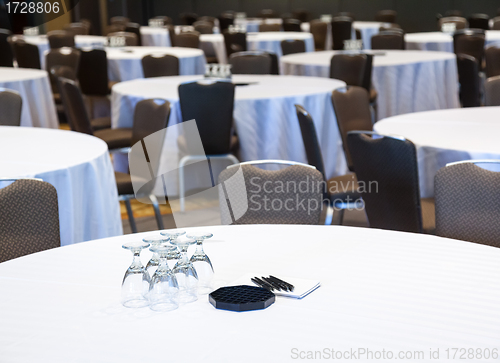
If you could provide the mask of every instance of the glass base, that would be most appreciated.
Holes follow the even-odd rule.
[[[214,288],[211,286],[203,286],[199,285],[197,291],[198,295],[205,295],[209,294],[214,291]]]
[[[170,301],[161,301],[163,302],[159,302],[151,303],[150,308],[151,310],[156,311],[162,311],[160,312],[170,311],[174,310],[178,308],[178,304]]]
[[[122,305],[128,308],[140,308],[144,307],[149,306],[149,302],[147,299],[143,298],[134,298],[136,299],[131,299],[123,301],[122,300]]]
[[[198,298],[198,297],[196,292],[192,292],[180,291],[178,296],[177,299],[178,300],[180,304],[189,303],[196,301]]]

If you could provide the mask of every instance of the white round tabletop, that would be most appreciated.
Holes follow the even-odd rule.
[[[234,24],[238,26],[245,27],[246,31],[249,32],[259,32],[259,26],[264,23],[271,24],[282,24],[282,19],[280,18],[271,18],[267,19],[259,18],[235,18],[234,20]]]
[[[482,245],[428,235],[337,226],[267,225],[194,227],[187,232],[213,232],[214,238],[204,241],[204,248],[214,267],[216,286],[253,285],[247,276],[276,276],[292,282],[296,278],[320,281],[321,287],[301,299],[279,297],[265,310],[235,312],[215,309],[203,294],[196,301],[169,312],[152,312],[149,308],[128,309],[120,305],[120,290],[123,277],[132,260],[132,254],[120,246],[127,242],[139,241],[149,235],[160,235],[157,231],[100,240],[42,252],[5,262],[0,264],[0,289],[3,293],[0,330],[0,354],[5,362],[33,363],[100,362],[165,362],[166,357],[173,362],[293,362],[310,355],[330,361],[332,354],[340,361],[355,359],[374,361],[369,355],[414,361],[431,361],[436,359],[451,360],[455,349],[479,348],[471,361],[482,361],[480,357],[498,351],[499,334],[498,321],[500,266],[500,249]],[[141,253],[141,263],[146,264],[152,253],[146,250]],[[152,344],[152,339],[166,340],[164,344]]]
[[[257,33],[247,33],[247,48],[251,51],[258,51],[258,50],[271,52],[277,54],[279,58],[282,56],[281,41],[286,40],[302,40],[305,42],[306,52],[314,52],[314,40],[311,33],[303,32],[259,32]]]
[[[233,75],[232,81],[237,84],[233,116],[239,139],[242,160],[280,159],[303,162],[307,161],[294,104],[299,104],[309,111],[314,121],[322,150],[327,177],[340,175],[346,172],[346,164],[336,120],[331,101],[331,94],[333,90],[345,87],[345,83],[337,80],[308,77],[260,75]],[[152,78],[119,83],[112,87],[113,127],[130,127],[133,123],[133,110],[138,101],[148,98],[160,98],[170,101],[172,109],[169,124],[173,125],[182,121],[177,87],[182,83],[193,82],[204,78],[200,76],[182,77],[170,77]],[[167,138],[162,156],[165,163],[173,165],[169,170],[174,170],[178,159],[176,138],[171,139]],[[169,190],[177,190],[177,178],[168,181]]]
[[[449,34],[441,32],[423,32],[421,33],[410,33],[405,35],[406,47],[411,50],[423,50],[438,51],[453,52],[453,36]],[[500,31],[488,30],[486,33],[486,39],[485,46],[488,46],[500,43]]]
[[[59,125],[47,71],[42,70],[4,67],[0,67],[0,88],[17,91],[21,95],[23,102],[21,116],[21,126],[30,126],[50,128],[57,128]]]
[[[0,178],[40,178],[54,186],[58,193],[61,239],[61,246],[79,242],[123,234],[115,178],[106,143],[95,137],[77,132],[39,128],[0,126]]]
[[[162,55],[166,54],[176,56],[179,60],[179,70],[181,75],[189,75],[204,74],[205,70],[205,57],[203,51],[199,49],[190,48],[170,47],[141,46],[137,47],[106,48],[108,63],[108,67],[109,79],[113,81],[125,81],[144,77],[143,73],[141,60],[145,56],[151,54]]]
[[[404,136],[416,145],[419,163],[420,185],[422,197],[432,197],[434,193],[433,183],[436,172],[448,163],[457,161],[475,159],[500,159],[500,145],[497,136],[500,132],[500,125],[497,121],[500,117],[500,107],[480,107],[478,108],[464,108],[415,113],[388,118],[378,122],[373,126],[376,131],[385,134],[392,134]]]
[[[373,63],[372,83],[378,94],[378,119],[401,114],[429,110],[459,107],[456,58],[454,54],[445,52],[434,52],[385,50],[383,51],[368,51],[374,54]],[[322,77],[329,77],[331,57],[344,51],[322,51],[318,52],[294,54],[281,57],[281,72],[290,75],[300,75]]]
[[[144,46],[154,46],[171,47],[171,41],[168,29],[161,27],[157,27],[141,26],[140,29],[142,44]]]

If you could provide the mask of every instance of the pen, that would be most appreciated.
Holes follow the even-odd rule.
[[[271,291],[273,290],[273,288],[272,286],[257,278],[251,278],[252,283],[253,282],[260,287],[264,288]]]
[[[293,292],[294,291],[294,287],[293,285],[282,280],[277,278],[277,277],[270,275],[270,278],[276,281],[278,281],[286,285],[290,290],[291,291]]]
[[[282,284],[277,282],[272,279],[264,277],[261,279],[270,284],[274,287],[279,291],[281,290],[286,291],[288,291],[287,287]]]

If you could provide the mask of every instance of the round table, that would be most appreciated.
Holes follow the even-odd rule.
[[[157,27],[141,26],[140,29],[142,44],[144,46],[154,46],[171,47],[171,41],[168,29],[161,27]]]
[[[439,32],[423,32],[421,33],[411,33],[405,35],[406,47],[411,50],[421,50],[438,51],[453,52],[453,38],[450,34]],[[485,46],[489,46],[495,44],[499,45],[500,41],[500,31],[494,31],[490,30],[486,32],[486,39]]]
[[[116,183],[106,143],[95,137],[77,132],[36,128],[14,127],[0,126],[0,178],[20,178],[25,177],[40,178],[56,187],[58,197],[61,245],[65,245],[122,234],[122,227]]]
[[[345,83],[337,80],[306,77],[280,76],[233,75],[233,83],[253,83],[236,87],[234,110],[233,114],[239,139],[242,161],[268,159],[277,159],[307,162],[303,143],[294,104],[301,104],[311,115],[315,124],[323,155],[327,178],[346,173],[346,162],[331,100],[331,94],[333,90],[345,87]],[[119,83],[112,87],[112,127],[131,127],[133,123],[133,109],[140,100],[148,98],[159,98],[168,100],[171,104],[171,111],[169,125],[174,125],[182,121],[178,93],[179,84],[204,79],[199,76],[182,76],[154,78]],[[172,132],[167,136],[162,155],[162,164],[167,165],[169,170],[175,170],[178,160],[177,136]],[[167,179],[169,194],[172,196],[177,189],[177,177]],[[193,180],[195,186],[197,181]]]
[[[47,71],[32,69],[25,69],[6,67],[0,67],[0,88],[3,88],[17,91],[21,96],[23,100],[21,118],[21,126],[30,126],[52,128],[58,128],[59,125]]]
[[[165,362],[166,358],[173,362],[294,362],[318,351],[324,360],[331,360],[332,349],[340,361],[354,359],[369,360],[368,351],[374,356],[391,355],[399,360],[426,361],[451,358],[455,349],[479,348],[482,355],[495,349],[497,353],[500,336],[498,321],[500,266],[500,249],[488,246],[422,234],[336,226],[270,225],[239,225],[185,229],[189,232],[212,232],[215,237],[204,242],[205,250],[212,262],[217,286],[231,286],[247,275],[287,277],[320,280],[321,286],[303,299],[276,297],[274,304],[261,311],[235,312],[215,309],[204,294],[194,302],[165,313],[152,312],[149,308],[128,309],[120,305],[120,292],[123,276],[132,260],[132,254],[121,247],[123,243],[137,241],[156,232],[128,235],[84,243],[34,254],[0,264],[0,289],[3,295],[0,317],[1,356],[3,361],[24,363],[107,362]],[[152,253],[146,250],[141,255],[142,264],[146,264]]]
[[[457,70],[455,54],[444,52],[400,51],[393,50],[389,51],[374,51],[372,82],[378,93],[378,119],[400,114],[437,109],[455,108],[459,107]],[[331,56],[339,52],[331,51],[287,55],[281,58],[281,72],[288,75],[299,75],[323,77],[329,77]]]
[[[286,40],[302,40],[305,42],[306,52],[314,52],[314,41],[311,33],[301,32],[261,32],[259,33],[247,33],[247,47],[249,51],[266,51],[274,53],[280,57],[282,56],[281,41]]]
[[[415,113],[393,117],[378,122],[373,126],[377,132],[404,136],[416,145],[419,165],[420,191],[423,198],[434,196],[434,177],[437,171],[448,163],[457,161],[475,159],[500,159],[500,144],[497,137],[500,132],[500,125],[498,121],[500,117],[500,107],[481,107],[479,108],[466,108]]]
[[[371,40],[372,36],[378,34],[380,27],[387,26],[391,25],[389,23],[366,21],[354,21],[352,25],[354,29],[360,30],[363,43],[363,49],[371,49]]]
[[[247,32],[259,32],[259,26],[264,23],[269,24],[282,24],[282,19],[280,18],[271,18],[267,19],[259,18],[235,18],[234,21],[234,25],[238,26],[243,27],[245,28]]]
[[[108,63],[108,73],[110,81],[126,81],[144,77],[143,73],[141,60],[145,55],[154,54],[162,55],[166,54],[176,56],[179,60],[179,69],[181,75],[193,75],[205,73],[205,57],[203,51],[199,49],[174,47],[156,47],[140,46],[140,47],[106,48]]]

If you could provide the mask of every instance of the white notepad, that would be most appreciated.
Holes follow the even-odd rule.
[[[317,280],[303,279],[293,277],[278,275],[272,275],[291,284],[294,286],[294,291],[292,292],[279,291],[275,290],[273,292],[276,296],[280,296],[301,299],[309,294],[316,289],[321,286],[320,281]],[[246,274],[231,284],[236,285],[241,285],[258,286],[250,280],[255,277],[261,278],[263,276],[268,278],[269,274],[264,274],[253,273],[249,274]]]

